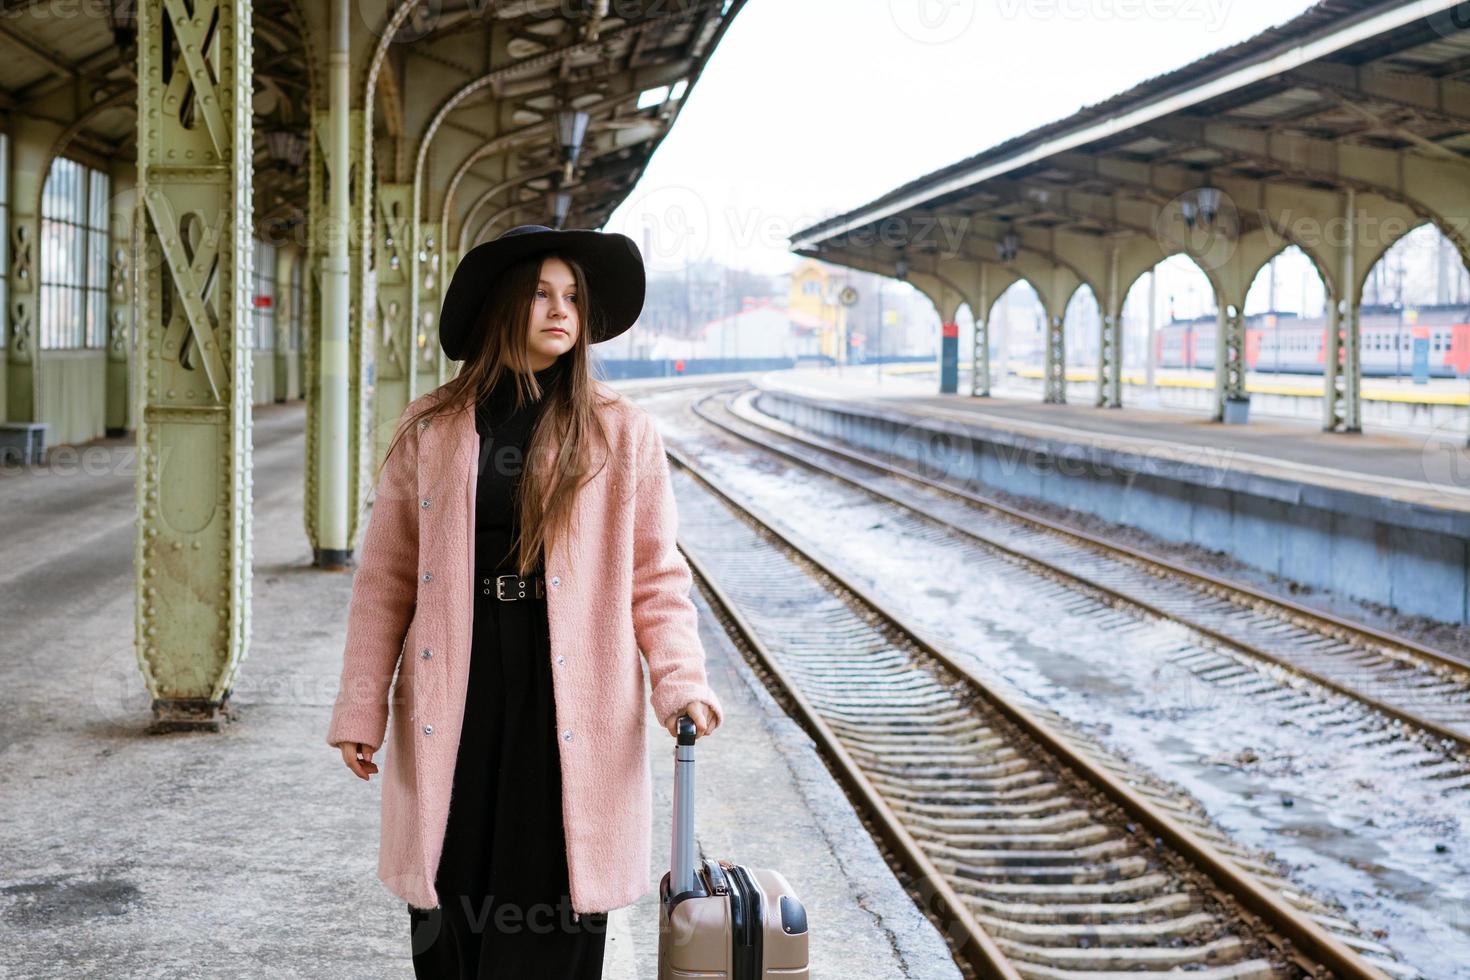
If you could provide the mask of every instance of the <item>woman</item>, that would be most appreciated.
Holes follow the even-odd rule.
[[[646,412],[590,376],[588,346],[626,332],[642,309],[645,283],[641,255],[625,235],[517,227],[465,254],[447,291],[439,329],[444,352],[464,364],[453,379],[407,406],[381,467],[350,603],[341,685],[327,737],[354,774],[369,780],[387,726],[391,683],[393,733],[383,791],[379,878],[409,906],[418,978],[597,978],[601,972],[607,912],[635,901],[650,890],[651,786],[647,755],[642,654],[646,658],[656,716],[673,735],[679,714],[689,714],[701,735],[719,727],[723,708],[707,682],[687,564],[675,546],[677,515],[661,437]]]

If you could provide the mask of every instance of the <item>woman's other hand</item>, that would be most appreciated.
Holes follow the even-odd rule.
[[[680,714],[687,714],[694,723],[697,737],[701,737],[713,733],[719,726],[708,706],[703,701],[695,701],[690,703],[666,721],[666,728],[673,736],[677,737],[677,722]]]
[[[356,775],[363,780],[369,780],[371,774],[377,774],[379,769],[372,761],[372,755],[376,749],[364,743],[344,742],[339,744],[345,765]]]

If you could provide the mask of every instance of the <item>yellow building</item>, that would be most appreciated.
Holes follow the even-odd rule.
[[[836,269],[812,259],[805,259],[791,274],[788,307],[790,311],[820,321],[819,351],[841,363],[846,363],[845,348],[846,330],[846,307],[839,301],[839,293],[848,280],[845,270]]]

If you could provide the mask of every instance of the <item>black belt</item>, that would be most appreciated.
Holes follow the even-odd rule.
[[[494,595],[502,601],[514,601],[531,597],[544,599],[545,593],[544,577],[538,573],[523,577],[513,573],[490,576],[482,576],[482,595]]]

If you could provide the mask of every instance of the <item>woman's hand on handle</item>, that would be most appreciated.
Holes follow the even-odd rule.
[[[379,772],[377,765],[372,762],[372,756],[376,749],[364,743],[342,742],[340,748],[344,762],[353,773],[363,780],[369,780],[371,775]]]
[[[677,712],[665,722],[665,726],[672,736],[677,737],[677,720],[681,714],[687,714],[694,723],[697,737],[706,736],[716,730],[719,726],[708,706],[703,701],[694,701],[685,706],[681,711]]]

